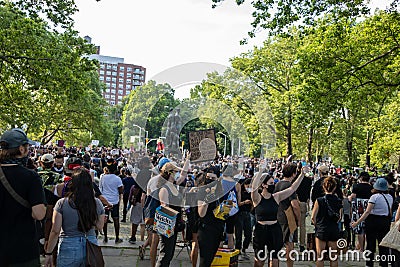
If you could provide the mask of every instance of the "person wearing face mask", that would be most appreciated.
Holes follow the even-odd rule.
[[[26,168],[29,151],[29,144],[35,144],[33,141],[29,140],[24,131],[15,127],[14,129],[4,132],[0,139],[0,161],[1,165],[0,170],[0,206],[3,213],[2,219],[0,225],[0,266],[31,266],[40,267],[39,244],[36,234],[35,220],[42,220],[46,215],[45,198],[41,180],[37,173]],[[10,194],[13,190],[15,194]]]
[[[251,225],[251,221],[250,212],[253,207],[251,199],[251,179],[247,178],[241,186],[241,201],[238,203],[239,207],[239,211],[237,216],[237,220],[235,226],[235,249],[239,249],[241,257],[245,260],[249,260],[249,256],[246,253],[246,249],[248,249],[251,239],[252,230]],[[242,236],[244,232],[244,239],[242,243]]]
[[[159,179],[159,194],[158,194],[161,206],[169,207],[173,209],[178,212],[175,226],[174,233],[171,237],[167,237],[163,235],[159,235],[160,243],[160,248],[156,265],[158,267],[167,267],[169,266],[174,254],[178,232],[183,230],[184,225],[177,225],[181,220],[182,215],[181,208],[183,202],[182,196],[174,185],[176,175],[181,169],[176,166],[173,163],[169,162],[162,167],[161,174],[162,179]]]
[[[197,232],[197,236],[199,247],[199,259],[200,257],[199,267],[210,267],[223,236],[225,221],[215,217],[213,211],[219,204],[223,195],[222,182],[218,179],[220,172],[219,168],[215,166],[210,166],[204,170],[203,175],[199,180],[199,190],[197,194],[198,200],[198,214],[200,218]]]
[[[304,174],[308,172],[308,168],[304,167],[301,174],[291,186],[281,191],[274,193],[275,189],[274,180],[272,176],[266,173],[263,173],[265,169],[265,164],[262,164],[259,171],[253,180],[252,184],[251,195],[252,201],[255,208],[256,221],[257,221],[254,231],[253,238],[253,246],[255,254],[255,261],[254,266],[264,266],[264,262],[267,257],[265,249],[269,251],[273,251],[269,260],[269,266],[279,266],[278,253],[284,245],[282,228],[278,222],[278,209],[280,202],[286,199],[296,191],[304,177]],[[261,193],[257,190],[261,187],[262,189]]]
[[[64,175],[64,167],[63,169],[64,163],[64,156],[59,154],[54,157],[54,164],[51,169],[51,171],[55,172],[61,175],[62,178]]]

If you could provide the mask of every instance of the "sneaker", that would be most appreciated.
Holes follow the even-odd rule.
[[[129,238],[128,242],[131,244],[135,244],[136,242],[136,237],[132,237],[130,238]]]
[[[306,249],[305,248],[304,246],[300,246],[300,252],[302,252]]]
[[[115,240],[115,244],[122,243],[123,241],[123,240],[119,238]]]
[[[122,219],[121,221],[122,223],[126,223],[126,219]]]
[[[140,260],[143,260],[144,258],[145,252],[145,248],[143,246],[139,246],[139,256]]]

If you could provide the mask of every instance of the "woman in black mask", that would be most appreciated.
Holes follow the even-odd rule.
[[[257,222],[255,226],[253,240],[253,246],[255,254],[255,261],[254,266],[264,266],[265,260],[269,260],[269,266],[279,266],[278,256],[277,255],[283,246],[283,236],[281,227],[277,221],[278,206],[281,201],[287,198],[295,192],[299,186],[308,169],[306,166],[300,175],[291,186],[285,190],[274,193],[275,187],[273,176],[263,172],[266,166],[262,166],[259,173],[253,179],[251,196],[255,209],[255,213]],[[261,187],[262,189],[261,193],[257,190]],[[269,253],[266,255],[266,247]]]
[[[217,218],[214,215],[213,210],[218,206],[219,200],[223,195],[221,180],[218,178],[220,173],[219,169],[215,166],[212,166],[205,170],[203,176],[199,181],[198,202],[198,212],[200,219],[198,227],[198,240],[200,255],[200,267],[206,267],[210,266],[217,251],[221,240],[222,240],[224,229],[224,225],[225,221]]]

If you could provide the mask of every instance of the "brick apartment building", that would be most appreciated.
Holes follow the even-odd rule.
[[[122,102],[123,97],[127,96],[134,90],[145,83],[146,68],[136,65],[132,64],[124,63],[124,58],[120,58],[116,57],[100,55],[100,47],[98,47],[97,54],[91,55],[88,57],[91,59],[95,59],[100,62],[99,75],[99,79],[106,84],[106,89],[104,93],[103,91],[103,96],[107,102],[111,105],[115,105]],[[87,36],[83,37],[91,44],[91,38]]]

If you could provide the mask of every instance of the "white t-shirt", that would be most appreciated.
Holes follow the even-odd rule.
[[[114,174],[105,174],[101,176],[99,186],[103,196],[112,204],[114,205],[118,204],[119,200],[119,192],[118,188],[123,186],[121,178]]]
[[[152,194],[150,193],[158,189],[158,182],[161,177],[159,176],[161,175],[156,175],[158,176],[155,176],[151,178],[150,179],[147,185],[147,195],[148,195]]]
[[[392,207],[393,201],[393,199],[391,195],[389,194],[384,194],[376,193],[371,196],[368,202],[374,204],[374,206],[371,212],[371,214],[381,216],[386,216],[389,214],[388,205],[389,203],[389,207]],[[385,199],[386,196],[386,200]]]

